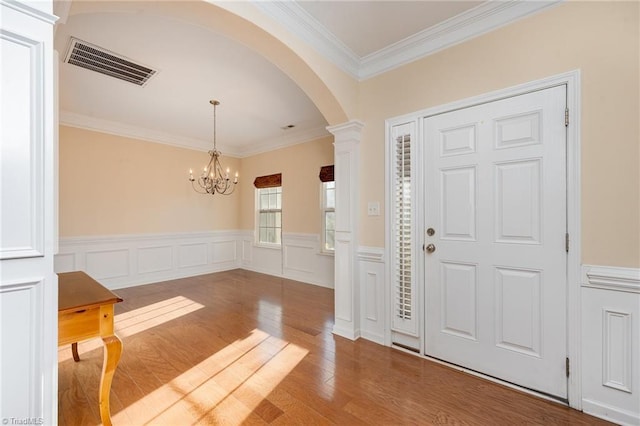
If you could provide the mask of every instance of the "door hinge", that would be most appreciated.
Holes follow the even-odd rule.
[[[565,235],[565,249],[568,254],[569,251],[569,246],[570,242],[569,235],[567,232]]]
[[[565,108],[565,127],[568,127],[569,123],[569,109],[567,108]]]
[[[570,374],[570,361],[568,357],[567,356],[565,363],[566,373],[566,377],[568,378]]]

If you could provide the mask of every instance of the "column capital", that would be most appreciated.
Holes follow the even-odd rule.
[[[332,126],[327,126],[326,129],[333,134],[335,138],[335,142],[350,141],[355,141],[359,142],[361,138],[362,130],[364,127],[364,123],[358,120],[350,120],[350,121],[336,125]]]

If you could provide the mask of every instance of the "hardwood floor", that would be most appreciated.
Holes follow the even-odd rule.
[[[546,401],[402,352],[362,340],[354,342],[332,335],[333,315],[333,290],[241,270],[225,272],[131,288],[115,291],[124,301],[116,306],[116,333],[123,339],[124,351],[113,381],[111,396],[113,425],[270,424],[294,424],[479,425],[550,424],[595,425],[608,423],[555,403]],[[59,348],[59,425],[95,425],[100,423],[97,397],[102,359],[101,341],[93,340],[79,344],[80,363],[73,362],[70,347]]]

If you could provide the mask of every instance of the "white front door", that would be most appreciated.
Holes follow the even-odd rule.
[[[566,332],[566,132],[565,123],[566,89],[565,85],[424,118],[425,168],[425,244],[436,251],[425,251],[426,325],[426,354],[519,385],[562,398],[568,397],[565,367],[567,341]]]

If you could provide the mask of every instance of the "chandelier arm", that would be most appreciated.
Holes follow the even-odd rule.
[[[198,193],[201,194],[207,194],[207,192],[199,190],[196,186],[195,183],[195,181],[191,181],[193,190]]]

